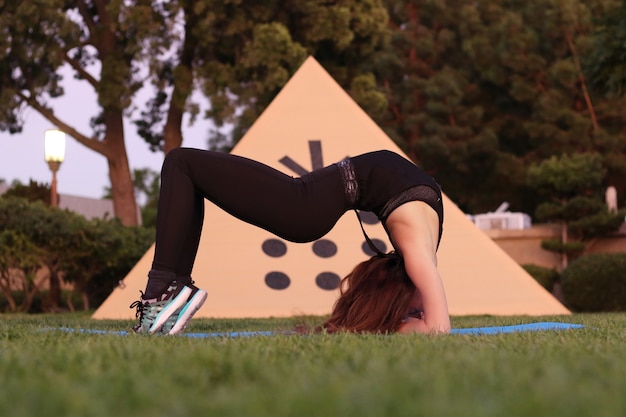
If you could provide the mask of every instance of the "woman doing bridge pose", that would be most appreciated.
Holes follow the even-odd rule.
[[[341,216],[349,210],[373,211],[381,221],[395,250],[389,253],[382,253],[373,247],[378,254],[358,265],[342,280],[340,294],[329,319],[322,325],[326,331],[447,333],[451,329],[445,292],[437,267],[436,253],[442,235],[443,211],[441,190],[436,181],[404,157],[389,151],[377,151],[355,156],[295,178],[256,161],[231,154],[180,147],[169,152],[163,164],[157,216],[155,253],[146,288],[140,300],[134,303],[140,322],[133,328],[138,332],[176,334],[183,330],[193,315],[207,299],[207,293],[193,284],[191,274],[198,247],[204,219],[204,198],[209,200],[233,216],[292,242],[310,242],[320,238],[330,231]]]

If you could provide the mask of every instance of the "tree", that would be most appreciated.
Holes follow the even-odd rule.
[[[198,104],[189,101],[190,94],[196,87],[210,100],[210,107],[204,113],[219,127],[211,133],[210,140],[223,149],[224,137],[219,129],[227,123],[233,126],[231,140],[238,141],[307,57],[311,54],[328,70],[343,87],[353,92],[356,100],[369,111],[386,107],[384,96],[377,92],[370,67],[374,54],[388,45],[387,14],[381,0],[343,0],[331,2],[321,2],[317,0],[283,0],[271,2],[261,2],[253,0],[203,0],[199,1],[178,1],[181,13],[177,16],[184,31],[181,42],[170,58],[152,61],[151,74],[156,93],[136,123],[143,138],[153,147],[167,151],[181,144],[180,121],[185,110],[196,116],[200,111]]]
[[[584,66],[596,88],[600,89],[610,95],[622,96],[626,91],[626,56],[624,52],[626,41],[626,1],[622,0],[621,4],[610,7],[604,15],[598,19],[592,35],[592,47],[591,52],[584,61]]]
[[[447,194],[452,196],[455,202],[469,211],[480,206],[479,200],[487,199],[478,187],[488,188],[491,180],[499,177],[493,174],[499,161],[498,139],[495,131],[487,122],[484,107],[478,99],[480,91],[476,73],[472,70],[477,63],[470,60],[462,44],[463,24],[471,15],[474,2],[464,1],[448,6],[445,2],[411,1],[387,1],[392,31],[392,47],[380,53],[375,62],[375,66],[380,88],[384,91],[390,104],[385,115],[377,118],[378,122],[409,156],[442,183]],[[487,205],[500,204],[501,200]],[[463,192],[471,188],[473,193]],[[484,25],[476,23],[481,30]]]
[[[547,200],[538,206],[535,215],[539,220],[561,224],[561,239],[541,242],[544,249],[560,253],[562,257],[561,270],[565,269],[572,257],[581,254],[592,239],[616,230],[622,225],[625,213],[624,209],[616,213],[610,213],[602,198],[602,182],[605,172],[600,155],[595,153],[583,153],[568,155],[554,156],[530,167],[528,171],[528,182],[531,187],[535,187]]]
[[[142,226],[147,227],[155,227],[158,202],[160,187],[160,174],[149,169],[146,168],[142,169],[137,169],[133,171],[133,178],[135,191],[142,202],[141,206]]]
[[[130,1],[86,0],[69,1],[59,0],[25,0],[18,2],[3,2],[0,6],[0,39],[0,129],[14,133],[20,131],[23,123],[22,114],[25,107],[33,108],[48,120],[86,147],[104,156],[108,163],[115,213],[126,225],[137,225],[137,213],[133,187],[124,140],[123,120],[125,111],[129,110],[133,96],[142,84],[141,65],[150,51],[158,54],[169,47],[168,27],[158,7],[145,0]],[[52,108],[53,99],[63,94],[62,78],[58,70],[65,65],[72,69],[76,77],[96,93],[102,111],[91,119],[93,134],[80,132],[72,126],[72,121],[59,119]]]
[[[189,99],[194,88],[200,88],[212,102],[204,114],[220,126],[229,122],[235,126],[233,136],[238,140],[309,53],[316,55],[346,87],[358,80],[358,94],[371,104],[382,107],[365,66],[375,50],[384,47],[387,14],[380,0],[323,2],[312,0],[285,0],[273,2],[261,2],[249,0],[183,0],[164,2],[141,0],[25,0],[20,2],[5,2],[0,5],[0,99],[0,129],[14,133],[21,129],[23,107],[31,107],[83,145],[107,158],[115,214],[126,225],[137,225],[133,184],[124,142],[123,117],[133,112],[132,101],[136,92],[148,79],[153,82],[156,93],[135,121],[140,133],[154,150],[168,151],[182,144],[181,124],[185,113],[193,120],[202,109]],[[53,99],[63,94],[62,80],[58,70],[65,65],[72,69],[76,77],[95,91],[102,111],[92,119],[93,134],[80,133],[69,120],[60,120],[52,109]]]
[[[605,179],[623,192],[625,157],[623,126],[619,109],[624,108],[621,101],[597,96],[597,91],[590,87],[582,64],[591,51],[590,39],[595,20],[611,9],[616,0],[539,0],[531,2],[503,1],[427,1],[387,0],[392,34],[392,46],[378,55],[373,64],[379,88],[385,92],[390,104],[387,112],[376,120],[411,158],[436,177],[446,193],[466,212],[480,212],[492,209],[505,200],[519,210],[532,213],[541,199],[526,183],[526,171],[531,164],[561,153],[596,152],[611,156],[602,160],[607,173]]]

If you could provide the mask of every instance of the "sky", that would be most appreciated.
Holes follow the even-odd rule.
[[[44,158],[44,131],[56,127],[34,110],[29,108],[24,111],[25,122],[21,133],[12,135],[7,132],[0,132],[0,178],[10,185],[15,179],[26,185],[31,179],[40,183],[51,184],[52,174]],[[104,189],[110,186],[107,163],[104,157],[80,144],[71,137],[66,136],[66,156],[57,174],[58,193],[85,197],[100,198],[105,194]],[[86,82],[76,81],[67,75],[64,80],[65,96],[49,101],[58,117],[90,138],[92,132],[89,123],[90,118],[98,113],[97,98]],[[136,129],[129,119],[125,119],[126,146],[131,169],[148,168],[159,173],[164,155],[160,152],[152,153],[147,144],[136,133]],[[206,148],[207,131],[210,126],[210,122],[199,120],[190,128],[186,119],[183,125],[183,146],[201,148]],[[142,105],[149,95],[146,91],[140,91],[136,105]]]

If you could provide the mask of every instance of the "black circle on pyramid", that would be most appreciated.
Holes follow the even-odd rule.
[[[338,288],[342,279],[336,274],[332,272],[321,272],[316,278],[316,285],[320,288],[324,290],[334,290]]]
[[[265,277],[265,281],[266,285],[272,289],[277,290],[282,290],[287,288],[290,284],[290,279],[285,273],[277,271],[273,271],[268,273],[267,273]]]
[[[381,240],[376,238],[372,238],[374,239],[371,239],[372,243],[376,246],[377,249],[383,253],[387,253],[387,246],[384,241]],[[368,256],[372,256],[376,255],[376,252],[370,248],[370,247],[367,241],[364,241],[361,246],[362,251]]]
[[[278,239],[270,238],[272,239],[266,239],[262,244],[262,249],[265,254],[272,257],[280,257],[286,254],[287,250],[286,244],[282,241]]]
[[[319,239],[313,243],[312,248],[313,252],[319,257],[326,258],[334,256],[337,252],[337,245],[333,242],[327,239]]]

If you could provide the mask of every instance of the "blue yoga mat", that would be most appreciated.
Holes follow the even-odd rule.
[[[540,322],[534,323],[516,325],[486,327],[466,328],[452,329],[451,334],[477,335],[484,335],[495,334],[510,333],[536,331],[552,331],[556,330],[579,329],[584,327],[583,325],[557,322]]]
[[[509,333],[539,331],[550,331],[574,329],[579,329],[585,327],[580,324],[575,324],[555,322],[539,322],[534,323],[515,325],[486,327],[460,328],[452,329],[450,334],[471,335],[491,335]],[[197,332],[183,333],[177,336],[193,338],[232,338],[283,335],[292,333],[265,331],[241,331],[239,332]],[[64,328],[47,329],[50,330],[58,330],[68,332],[74,332],[94,334],[129,335],[128,331],[99,330],[95,329],[79,329],[63,327]]]

